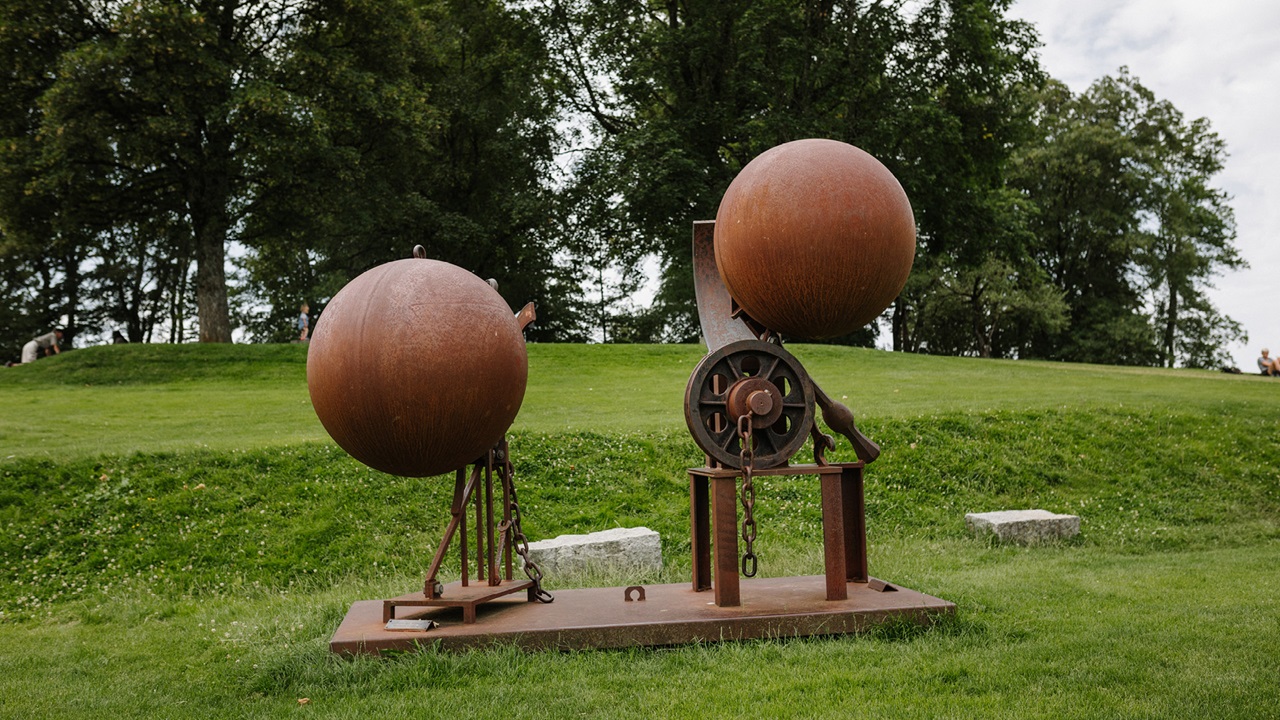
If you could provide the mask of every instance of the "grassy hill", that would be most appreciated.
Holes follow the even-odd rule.
[[[1280,700],[1280,572],[1280,381],[1213,373],[929,357],[823,346],[792,347],[817,382],[852,406],[885,453],[867,472],[872,574],[957,602],[958,617],[925,631],[893,629],[865,637],[556,655],[498,649],[455,657],[425,653],[384,661],[340,661],[328,656],[325,643],[352,600],[399,594],[417,585],[446,520],[450,482],[385,476],[355,463],[327,439],[307,401],[304,346],[185,346],[94,347],[0,372],[0,702],[0,717],[275,717],[290,711],[329,716],[764,716],[1267,717]],[[511,439],[530,538],[642,524],[661,532],[667,568],[657,577],[551,577],[551,587],[688,580],[687,467],[702,460],[684,428],[681,405],[685,381],[703,353],[700,347],[530,345],[530,385]],[[761,569],[772,577],[821,572],[817,489],[805,479],[768,478],[760,484]],[[1039,548],[997,547],[965,535],[964,512],[1037,506],[1083,516],[1083,535],[1075,542]]]
[[[237,450],[329,440],[310,406],[305,377],[305,345],[122,345],[87,348],[0,372],[0,456],[84,457],[104,453],[198,449]],[[1280,401],[1280,381],[1211,372],[921,356],[852,348],[798,345],[789,347],[819,384],[852,407],[862,422],[996,411],[1108,408],[1154,409],[1163,408],[1271,416]],[[630,346],[530,344],[529,388],[513,430],[552,433],[568,430],[611,432],[682,431],[684,385],[705,351],[698,345]]]

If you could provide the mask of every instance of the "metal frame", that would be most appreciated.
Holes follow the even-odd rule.
[[[716,606],[736,607],[741,605],[738,540],[738,483],[741,473],[738,469],[702,467],[689,469],[690,490],[692,563],[692,585],[695,593],[713,589]],[[818,475],[820,482],[822,503],[826,600],[844,600],[848,598],[848,582],[868,583],[863,462],[823,465],[800,465],[757,470],[755,476],[787,476]]]
[[[457,469],[450,521],[427,573],[422,594],[414,593],[383,601],[383,623],[395,619],[396,607],[461,607],[463,612],[463,623],[475,623],[477,605],[524,590],[528,591],[530,601],[536,600],[533,580],[513,580],[512,544],[509,539],[512,522],[512,478],[506,462],[497,462],[496,447],[474,463],[468,479],[466,467]],[[444,587],[436,580],[439,570],[456,534],[459,540],[461,579]],[[483,586],[472,587],[467,532],[469,505],[474,505],[475,531],[476,581],[486,581]],[[494,474],[498,477],[502,509],[502,524],[495,524]],[[505,442],[500,442],[497,447],[505,447]]]

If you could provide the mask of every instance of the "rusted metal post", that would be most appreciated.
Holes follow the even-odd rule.
[[[503,513],[503,527],[508,529],[504,532],[503,544],[503,560],[505,568],[505,579],[509,581],[513,579],[512,541],[510,541],[512,516],[511,509],[511,495],[512,479],[509,464],[504,460],[501,473]]]
[[[494,453],[489,451],[485,471],[485,506],[486,524],[485,529],[489,551],[488,555],[484,559],[488,566],[488,582],[491,587],[500,584],[501,578],[499,573],[495,529],[493,495],[494,497],[493,467]]]
[[[455,494],[455,504],[460,503],[460,507],[455,507],[454,516],[459,522],[460,574],[460,582],[463,587],[469,586],[469,578],[470,574],[468,552],[467,525],[467,516],[468,510],[466,500],[461,494]],[[457,470],[457,482],[462,482],[466,474],[466,467]],[[443,553],[449,545],[447,538],[441,545],[439,552]],[[435,578],[434,571],[431,577]]]
[[[474,475],[471,482],[462,483],[463,470],[459,470],[455,482],[455,490],[452,508],[453,512],[451,520],[437,549],[427,574],[428,586],[435,580],[444,556],[455,534],[461,527],[463,540],[465,544],[465,518],[467,510],[466,505],[475,488]],[[465,585],[466,560],[464,554],[463,565],[463,576]],[[432,588],[426,587],[424,591]]]
[[[841,476],[841,482],[843,486],[843,507],[842,511],[846,537],[845,542],[848,582],[868,583],[869,576],[867,554],[867,545],[863,466],[859,463],[844,466]]]
[[[474,494],[475,529],[476,543],[476,581],[484,580],[486,571],[485,562],[485,535],[483,517],[483,487],[478,487]],[[478,462],[475,468],[474,475],[479,484],[483,470]]]
[[[712,588],[710,544],[711,544],[709,482],[708,478],[691,472],[690,479],[691,536],[692,562],[692,583],[694,592],[700,592]]]
[[[740,588],[737,513],[737,477],[732,475],[728,477],[716,477],[711,479],[712,491],[712,507],[715,563],[713,588],[716,605],[721,607],[740,606]]]
[[[840,476],[830,472],[820,475],[826,590],[826,600],[847,600],[848,592],[846,581],[848,568],[846,556],[849,549],[847,542],[843,475],[843,471]]]

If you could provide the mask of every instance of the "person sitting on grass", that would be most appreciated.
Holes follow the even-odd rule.
[[[56,354],[60,353],[59,344],[63,336],[63,331],[56,327],[53,331],[37,337],[25,344],[22,351],[21,364],[33,363],[40,354],[47,355],[51,353]]]
[[[1261,357],[1256,361],[1261,374],[1271,376],[1280,376],[1280,359],[1273,359],[1269,357],[1269,349],[1263,348],[1261,351]]]

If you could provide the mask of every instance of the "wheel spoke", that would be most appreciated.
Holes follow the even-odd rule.
[[[773,362],[769,367],[767,371],[762,371],[761,376],[766,379],[773,380],[775,372],[777,371],[782,362],[781,357],[773,356],[771,358]]]
[[[793,374],[786,374],[786,379],[789,386],[789,393],[784,397],[784,401],[788,399],[803,401],[804,394],[803,390],[803,386],[799,378]]]
[[[798,418],[803,418],[806,414],[806,406],[802,404],[798,405],[784,405],[783,415],[793,420],[793,422]]]
[[[774,455],[778,452],[779,445],[767,427],[764,431],[758,431],[755,434],[758,440],[758,445],[763,446],[757,449],[764,452],[760,453],[767,456]],[[764,445],[770,446],[765,449]]]
[[[716,445],[722,450],[729,452],[733,452],[730,448],[733,444],[734,440],[737,436],[736,432],[730,432],[725,434],[724,438],[716,440]]]
[[[736,364],[732,361],[734,360],[733,356],[727,356],[724,361],[730,370],[731,372],[731,384],[743,378],[744,374],[740,368],[741,360]]]

